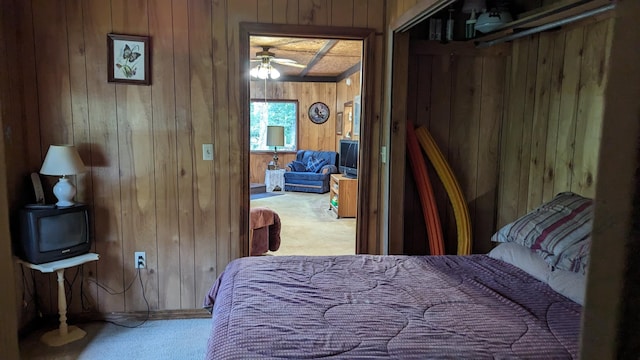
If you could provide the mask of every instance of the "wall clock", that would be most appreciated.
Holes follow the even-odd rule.
[[[317,124],[321,124],[327,121],[329,117],[330,113],[329,109],[327,105],[321,102],[316,102],[309,107],[308,114],[311,121]]]

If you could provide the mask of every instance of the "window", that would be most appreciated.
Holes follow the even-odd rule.
[[[283,147],[278,147],[278,150],[287,151],[297,151],[297,132],[298,104],[298,100],[263,100],[255,99],[250,101],[250,151],[273,151],[273,147],[267,146],[266,143],[268,125],[272,125],[284,126],[285,144]]]

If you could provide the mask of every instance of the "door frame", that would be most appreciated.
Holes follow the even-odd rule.
[[[249,70],[250,66],[249,41],[251,36],[298,37],[304,38],[358,40],[363,41],[363,51],[361,71],[361,120],[359,166],[358,173],[358,194],[368,194],[371,186],[372,176],[371,172],[372,142],[374,114],[373,108],[374,84],[375,29],[364,28],[305,25],[270,24],[241,22],[239,34],[239,57],[241,73],[240,98],[240,118],[242,122],[242,154],[249,154],[249,122],[250,80]],[[356,254],[369,253],[369,237],[376,234],[369,234],[369,205],[366,196],[358,196],[357,205],[356,230]],[[249,186],[249,156],[242,155],[242,168],[245,172],[243,179],[243,194],[244,203],[242,208],[244,223],[248,225],[250,205]],[[248,226],[243,226],[244,241],[242,245],[242,256],[248,256],[249,252],[248,244],[249,234]]]

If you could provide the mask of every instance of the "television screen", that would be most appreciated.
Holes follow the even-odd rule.
[[[39,264],[69,258],[89,252],[91,246],[90,241],[88,211],[88,207],[82,203],[73,206],[63,208],[40,206],[25,207],[20,213],[20,240],[17,246],[18,255],[30,263]]]
[[[340,141],[340,162],[339,171],[347,177],[356,178],[357,176],[359,149],[359,143],[355,140],[350,140],[344,139]]]
[[[81,212],[73,212],[39,218],[39,223],[37,226],[39,240],[40,238],[39,249],[44,252],[53,251],[62,248],[68,248],[83,242],[87,238],[86,229],[83,225],[85,213]]]

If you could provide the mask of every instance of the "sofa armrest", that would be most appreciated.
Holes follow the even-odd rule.
[[[302,163],[302,162],[295,160],[287,164],[286,171],[303,172],[305,171],[305,164]]]
[[[321,169],[321,173],[324,174],[330,174],[337,173],[338,171],[337,167],[334,165],[324,165]]]

